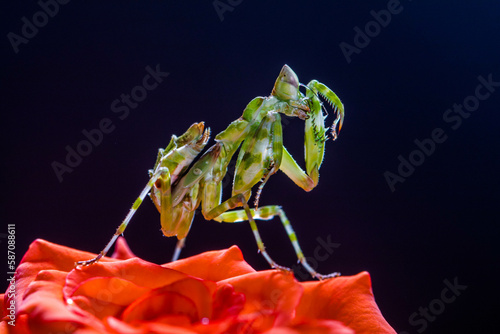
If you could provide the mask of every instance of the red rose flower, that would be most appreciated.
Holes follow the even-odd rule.
[[[33,242],[17,269],[15,277],[15,289],[10,289],[0,298],[2,313],[1,332],[25,333],[248,333],[290,334],[295,333],[395,333],[382,316],[373,298],[369,274],[365,272],[349,277],[341,277],[319,282],[298,283],[291,274],[275,270],[257,272],[245,262],[239,249],[234,246],[226,250],[209,252],[163,265],[152,264],[134,256],[123,239],[119,239],[113,258],[103,258],[99,263],[83,268],[74,268],[74,262],[92,257],[92,254],[40,240]],[[11,305],[15,305],[15,315],[10,313]]]

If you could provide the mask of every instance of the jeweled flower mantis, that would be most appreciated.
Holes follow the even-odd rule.
[[[201,204],[201,211],[205,219],[228,223],[249,221],[259,250],[272,268],[291,270],[277,264],[266,251],[258,230],[255,220],[270,220],[276,216],[280,218],[300,262],[313,277],[323,279],[338,276],[338,273],[323,275],[316,272],[308,263],[301,249],[294,231],[281,206],[275,205],[259,206],[260,193],[269,178],[280,169],[297,185],[308,192],[318,184],[320,167],[322,163],[329,128],[333,140],[337,139],[337,125],[340,132],[344,118],[344,107],[337,95],[325,85],[315,80],[310,81],[307,85],[300,84],[297,76],[291,68],[284,64],[269,97],[255,97],[246,107],[241,116],[215,137],[216,143],[197,160],[196,159],[209,141],[210,131],[202,122],[193,124],[180,138],[174,135],[166,149],[160,149],[153,169],[149,171],[150,179],[110,241],[97,257],[76,264],[85,266],[96,262],[107,253],[118,237],[122,234],[145,197],[149,194],[160,214],[162,231],[165,236],[177,236],[178,240],[172,261],[178,259],[193,220],[195,211]],[[305,123],[305,172],[295,161],[283,144],[281,114],[302,119]],[[238,150],[231,197],[222,202],[222,181],[227,172],[229,163]],[[336,115],[334,122],[328,129],[325,125],[324,107],[319,95],[331,105]],[[252,188],[260,182],[252,208],[248,204]],[[299,90],[301,86],[305,88],[305,95]]]

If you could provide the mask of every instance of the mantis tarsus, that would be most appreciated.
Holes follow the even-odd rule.
[[[313,277],[323,279],[338,276],[338,272],[327,275],[319,274],[307,263],[291,225],[282,208],[277,205],[259,206],[260,193],[270,176],[281,170],[295,183],[306,191],[312,190],[319,182],[319,170],[324,154],[324,144],[328,137],[327,129],[331,128],[331,136],[335,140],[342,126],[344,117],[343,105],[335,93],[323,84],[313,79],[306,85],[300,84],[297,76],[290,67],[284,65],[276,81],[270,97],[255,97],[247,106],[241,116],[215,137],[216,143],[197,160],[196,159],[209,140],[210,130],[202,122],[193,124],[180,138],[174,135],[166,149],[160,149],[154,168],[149,171],[150,179],[110,241],[97,257],[76,264],[85,266],[96,262],[107,253],[118,237],[122,234],[145,197],[149,194],[161,216],[162,233],[166,236],[177,236],[178,240],[172,261],[177,260],[191,226],[195,211],[200,205],[204,219],[230,223],[249,221],[259,250],[272,268],[291,270],[274,262],[266,251],[254,219],[269,220],[278,215],[286,231],[300,262]],[[282,134],[281,114],[299,118],[305,122],[305,172],[296,162],[283,145]],[[231,197],[222,202],[222,182],[232,158],[238,149]],[[325,127],[324,108],[319,95],[333,107],[336,117],[331,127]],[[252,188],[260,182],[252,209],[248,204]],[[305,88],[305,95],[299,90],[301,86]],[[239,207],[244,209],[233,210]]]

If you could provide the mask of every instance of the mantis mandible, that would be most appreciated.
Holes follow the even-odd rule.
[[[149,171],[150,179],[110,241],[96,258],[75,263],[85,266],[96,262],[107,253],[117,239],[124,231],[148,193],[160,213],[161,229],[165,237],[176,236],[178,240],[172,261],[177,260],[193,221],[195,211],[201,204],[201,211],[205,219],[224,223],[249,222],[259,250],[273,269],[291,270],[277,264],[266,251],[258,230],[255,220],[268,220],[279,217],[293,246],[298,259],[311,276],[320,279],[335,277],[340,273],[322,275],[315,271],[306,260],[293,229],[281,206],[275,205],[259,206],[259,198],[264,186],[271,176],[281,169],[293,182],[306,191],[310,191],[318,184],[320,167],[322,163],[329,128],[334,141],[337,137],[337,127],[340,132],[344,118],[344,106],[333,90],[313,79],[306,85],[300,84],[297,76],[289,66],[284,65],[269,97],[255,97],[246,107],[241,116],[215,137],[215,144],[196,160],[208,142],[211,130],[205,127],[203,122],[195,123],[180,137],[173,135],[169,144],[165,149],[160,149],[153,169]],[[305,123],[305,172],[295,161],[283,144],[281,114],[302,119]],[[222,181],[227,172],[228,165],[238,149],[231,197],[222,202]],[[331,105],[336,116],[330,128],[325,126],[324,108],[319,95]],[[252,188],[259,182],[252,209],[248,204]],[[299,90],[301,86],[305,88],[305,95]]]

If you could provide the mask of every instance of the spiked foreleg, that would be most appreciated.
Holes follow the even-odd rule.
[[[309,88],[307,91],[307,95],[310,99],[311,110],[310,111],[309,117],[305,122],[305,137],[304,135],[305,143],[305,164],[307,174],[310,176],[316,186],[319,181],[319,169],[323,160],[325,148],[325,142],[327,138],[322,107],[319,99]]]
[[[283,146],[283,155],[282,164],[280,168],[285,174],[304,190],[309,191],[316,187],[319,181],[319,169],[323,160],[325,148],[325,142],[327,138],[322,107],[316,92],[311,88],[307,86],[307,97],[309,100],[309,108],[308,117],[305,121],[305,135],[304,150],[306,170],[305,172],[295,161],[286,149]]]
[[[337,132],[336,127],[339,126],[338,132],[340,132],[343,124],[344,118],[344,107],[341,101],[338,97],[330,88],[316,80],[313,80],[308,83],[307,87],[312,90],[315,94],[319,93],[332,107],[336,113],[336,117],[331,127],[332,135],[334,141],[337,137]]]
[[[133,216],[142,203],[144,199],[160,177],[167,175],[170,180],[168,169],[164,168],[159,168],[152,176],[145,187],[142,191],[138,198],[134,201],[133,205],[129,212],[123,221],[119,226],[111,239],[105,247],[95,258],[85,261],[80,261],[76,262],[76,265],[81,265],[86,266],[92,264],[96,262],[101,258],[105,256],[115,242],[118,237],[123,234],[123,233],[130,222]]]

